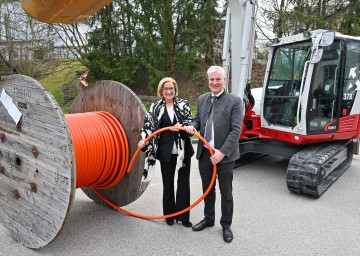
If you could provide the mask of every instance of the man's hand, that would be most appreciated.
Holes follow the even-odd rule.
[[[192,135],[196,132],[196,130],[193,126],[189,125],[191,126],[184,126],[186,132]]]
[[[214,150],[214,154],[210,157],[210,159],[213,165],[217,164],[223,159],[225,155],[220,151],[217,149],[212,149]]]

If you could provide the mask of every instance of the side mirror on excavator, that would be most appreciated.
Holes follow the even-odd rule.
[[[315,38],[313,38],[313,42],[312,53],[310,60],[310,62],[314,64],[320,61],[322,57],[323,53],[323,48],[319,48],[329,46],[334,42],[335,36],[335,32],[333,31],[326,31],[322,33],[321,33]]]
[[[333,31],[324,31],[326,32],[322,33],[321,38],[319,45],[319,46],[326,47],[324,46],[329,46],[334,42],[335,36],[335,32]]]

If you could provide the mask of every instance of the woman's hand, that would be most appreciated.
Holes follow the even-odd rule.
[[[177,132],[180,130],[175,128],[170,128],[170,131]],[[174,127],[182,127],[182,124],[178,123],[173,126]]]
[[[138,147],[142,149],[143,148],[144,148],[147,143],[148,145],[148,142],[145,144],[144,140],[140,140],[138,143]]]

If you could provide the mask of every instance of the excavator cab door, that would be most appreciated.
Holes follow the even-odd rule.
[[[359,73],[360,63],[360,42],[353,40],[345,40],[341,41],[335,41],[331,46],[323,48],[323,55],[320,61],[315,64],[312,82],[310,88],[309,99],[307,107],[307,134],[315,134],[339,132],[351,132],[358,129],[356,125],[359,121],[345,118],[351,115],[356,116],[359,112],[359,97],[356,97],[360,87],[360,77]]]
[[[307,134],[318,134],[330,132],[336,132],[338,129],[339,107],[339,95],[341,68],[341,55],[340,42],[335,42],[331,45],[323,48],[321,60],[316,63],[314,67],[309,93],[308,100],[306,117],[307,123]]]

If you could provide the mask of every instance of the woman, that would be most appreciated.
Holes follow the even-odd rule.
[[[144,140],[151,134],[160,128],[172,126],[179,127],[190,125],[193,119],[190,110],[189,101],[178,98],[178,86],[174,79],[168,77],[163,79],[158,83],[157,95],[161,99],[151,104],[150,110],[144,121],[144,125],[141,131],[140,138],[138,146],[147,152],[148,164],[155,165],[155,159],[159,159],[160,163],[163,185],[163,211],[164,215],[172,214],[186,208],[190,205],[190,180],[189,182],[191,157],[194,153],[189,136],[185,131],[180,131],[174,127],[154,137],[149,144],[145,145]],[[184,227],[191,227],[192,223],[188,220],[190,216],[189,211],[180,215],[176,216],[175,221],[181,221]],[[174,190],[174,180],[178,156],[182,160],[178,173],[176,200]],[[174,224],[174,218],[167,218],[166,223],[171,226]]]

